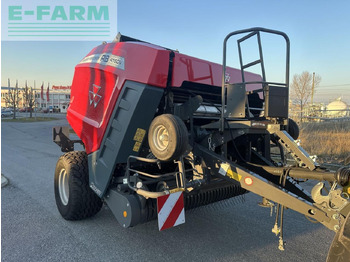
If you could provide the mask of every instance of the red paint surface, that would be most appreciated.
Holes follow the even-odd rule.
[[[164,88],[166,85],[169,62],[169,51],[161,48],[146,44],[140,43],[108,43],[110,44],[101,45],[93,49],[87,56],[95,54],[110,53],[125,58],[125,70],[119,69],[112,66],[93,63],[78,64],[75,69],[74,77],[71,89],[71,99],[67,114],[67,119],[73,129],[82,140],[88,154],[99,149],[100,145],[120,91],[126,80],[130,80]],[[93,84],[94,84],[102,87],[97,94],[102,96],[96,108],[89,101],[89,91],[93,91]]]
[[[178,87],[182,85],[183,81],[195,82],[203,84],[212,85],[222,87],[222,65],[203,60],[185,55],[176,53],[174,59],[172,86]],[[229,83],[242,83],[241,71],[237,69],[227,67],[226,72],[230,78]],[[245,82],[262,81],[261,75],[245,72]],[[256,89],[262,86],[254,84],[255,85],[247,85],[247,89],[248,91]]]
[[[126,80],[134,81],[162,88],[165,88],[167,83],[170,51],[160,47],[149,44],[137,42],[120,42],[101,45],[93,49],[87,56],[97,54],[110,53],[124,58],[125,66],[125,70],[120,69],[112,66],[95,63],[84,63],[76,65],[73,81],[71,88],[71,99],[67,114],[68,121],[76,133],[84,143],[86,152],[89,154],[99,149],[109,121],[122,87]],[[188,81],[217,86],[221,86],[222,70],[222,66],[214,63],[177,53],[175,53],[173,67],[172,86],[181,86],[184,81]],[[94,91],[93,84],[101,87],[97,93],[101,98],[96,107],[90,105],[89,96],[89,91]],[[240,71],[236,69],[228,68],[227,71],[230,77],[230,83],[237,83],[241,82],[241,76]],[[261,81],[261,76],[250,73],[245,73],[246,81]],[[248,85],[247,90],[259,88],[260,86]]]

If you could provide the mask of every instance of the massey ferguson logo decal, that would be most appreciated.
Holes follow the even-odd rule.
[[[89,101],[91,106],[93,103],[94,108],[96,108],[102,97],[102,96],[98,94],[101,88],[100,86],[93,84],[92,88],[92,92],[90,89],[89,94]]]

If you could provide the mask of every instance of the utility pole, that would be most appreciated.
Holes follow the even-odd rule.
[[[34,79],[34,110],[35,120],[36,122],[37,118],[36,112],[37,110],[36,111],[37,106],[36,95],[36,83]],[[33,92],[32,93],[33,95]]]
[[[313,101],[314,93],[315,79],[315,72],[313,72],[312,88],[311,99],[311,104],[313,107]]]
[[[37,103],[35,98],[34,102],[35,100],[34,105],[34,110],[35,120],[37,120],[37,109],[36,111]],[[34,97],[36,97],[36,91],[34,91]]]
[[[16,108],[17,104],[15,103],[18,103],[18,98],[19,100],[18,93],[18,81],[16,78],[16,83],[14,97],[13,101],[14,101],[13,107],[14,109],[14,115],[13,119],[16,119]]]

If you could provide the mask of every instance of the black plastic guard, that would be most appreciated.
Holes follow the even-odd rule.
[[[131,227],[137,225],[141,220],[141,207],[140,202],[136,194],[125,194],[121,193],[114,189],[110,189],[107,194],[105,200],[112,212],[117,219],[121,226],[125,228]]]
[[[147,138],[146,134],[150,124],[154,117],[157,108],[164,93],[164,89],[155,87],[140,83],[130,81],[126,81],[120,94],[102,141],[100,149],[88,155],[89,175],[90,186],[98,196],[99,195],[102,199],[107,189],[115,168],[118,163],[126,163],[128,156],[133,155],[137,156],[143,140]]]

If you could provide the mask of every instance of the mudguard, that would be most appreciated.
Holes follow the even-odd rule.
[[[126,81],[122,89],[113,112],[102,141],[100,149],[88,155],[89,176],[90,186],[98,196],[103,197],[108,186],[116,165],[120,163],[126,163],[127,159],[129,155],[138,155],[141,145],[146,136],[148,128],[156,112],[158,106],[163,95],[164,89],[153,87],[148,85],[130,81]]]

